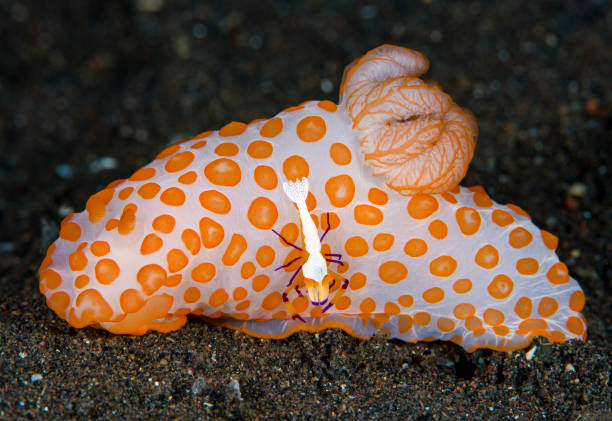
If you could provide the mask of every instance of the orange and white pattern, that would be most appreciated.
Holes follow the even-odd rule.
[[[340,103],[313,100],[285,110],[273,118],[249,123],[231,122],[224,127],[172,145],[126,180],[117,180],[88,200],[85,211],[66,217],[40,268],[40,289],[52,309],[74,327],[95,326],[115,333],[140,334],[153,330],[165,332],[181,328],[188,314],[204,316],[210,321],[265,338],[283,338],[299,330],[316,331],[335,326],[364,339],[379,331],[404,340],[451,340],[469,350],[484,347],[508,351],[526,346],[534,336],[545,336],[554,342],[586,337],[586,322],[581,313],[586,296],[556,255],[557,237],[536,227],[518,206],[496,204],[481,187],[458,187],[472,157],[478,132],[472,113],[457,106],[447,94],[417,78],[428,69],[428,61],[418,52],[385,44],[347,66],[341,88]],[[283,184],[303,180],[306,208],[283,191]],[[303,265],[320,275],[304,278]],[[317,232],[302,218],[309,213]]]

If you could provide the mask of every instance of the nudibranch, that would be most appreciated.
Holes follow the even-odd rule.
[[[379,332],[407,341],[450,340],[470,351],[482,347],[508,351],[526,346],[535,335],[557,342],[586,338],[586,322],[581,312],[586,296],[555,253],[558,241],[553,234],[537,228],[520,206],[495,204],[481,187],[459,187],[474,152],[478,128],[471,112],[459,106],[437,86],[420,80],[430,65],[422,53],[384,44],[351,63],[343,74],[338,105],[328,100],[306,102],[286,109],[271,119],[232,123],[169,146],[150,163],[126,179],[114,181],[87,201],[84,212],[67,215],[39,270],[40,288],[50,308],[75,328],[91,326],[119,334],[141,335],[150,330],[166,332],[181,328],[190,313],[261,338],[283,338],[297,331],[338,328],[363,339]]]

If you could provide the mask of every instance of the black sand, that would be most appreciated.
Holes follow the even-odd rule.
[[[612,201],[610,155],[612,119],[612,8],[607,1],[503,2],[386,2],[384,6],[358,2],[221,2],[191,9],[182,2],[141,0],[121,2],[76,2],[0,1],[0,152],[0,419],[268,418],[419,419],[607,419],[611,418],[611,253]],[[342,68],[352,60],[385,41],[423,51],[433,64],[427,77],[437,81],[461,104],[474,110],[480,126],[480,142],[464,185],[482,184],[496,201],[517,203],[529,212],[537,225],[560,236],[559,253],[587,294],[588,341],[552,345],[541,339],[532,360],[525,359],[527,349],[509,354],[484,350],[469,354],[451,343],[409,344],[377,338],[363,342],[335,329],[316,334],[301,333],[280,341],[260,340],[193,320],[177,332],[136,337],[115,336],[92,329],[75,330],[47,309],[34,274],[65,213],[83,209],[87,197],[114,179],[127,176],[172,141],[237,120],[271,116],[286,107],[308,99],[336,99]]]

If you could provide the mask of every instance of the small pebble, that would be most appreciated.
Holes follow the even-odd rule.
[[[569,187],[568,192],[569,195],[580,198],[585,196],[586,194],[586,187],[583,183],[577,182],[575,182]]]
[[[42,380],[43,376],[41,374],[35,373],[37,374],[32,374],[30,380],[33,383],[37,382]]]
[[[530,361],[533,359],[536,349],[537,351],[537,346],[533,346],[525,355],[526,360]]]

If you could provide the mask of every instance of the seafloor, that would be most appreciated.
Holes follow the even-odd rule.
[[[610,161],[612,125],[612,7],[608,1],[451,1],[391,2],[307,1],[205,2],[193,8],[187,1],[1,1],[0,6],[0,146],[0,419],[314,418],[371,419],[549,419],[558,420],[607,419],[611,418],[611,254],[612,198]],[[300,333],[282,341],[261,340],[194,320],[172,334],[151,333],[141,337],[117,336],[93,329],[74,330],[46,307],[34,274],[64,215],[83,208],[87,197],[112,180],[126,177],[170,142],[235,121],[269,116],[309,98],[335,98],[344,65],[381,43],[399,44],[423,51],[433,62],[427,77],[438,82],[460,104],[473,110],[480,124],[480,141],[464,185],[482,184],[496,201],[517,203],[530,213],[535,223],[560,237],[559,254],[587,294],[588,341],[554,344],[539,339],[533,359],[526,359],[526,350],[510,353],[482,350],[469,354],[454,344],[441,342],[410,344],[378,338],[364,342],[335,329],[316,334]]]

